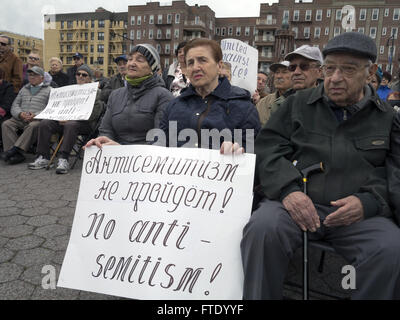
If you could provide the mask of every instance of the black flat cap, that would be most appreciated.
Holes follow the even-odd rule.
[[[375,62],[377,57],[377,48],[374,40],[370,37],[358,32],[346,32],[333,38],[329,41],[325,47],[322,52],[324,58],[328,55],[334,53],[341,52],[353,54],[357,56],[365,57],[369,59],[373,62]]]

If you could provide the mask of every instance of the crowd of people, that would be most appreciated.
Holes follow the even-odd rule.
[[[257,77],[257,91],[252,93],[231,84],[231,64],[224,62],[220,45],[215,41],[203,38],[180,43],[175,53],[176,61],[162,73],[158,51],[151,44],[137,44],[129,53],[115,59],[119,73],[106,80],[85,65],[81,53],[73,55],[75,65],[63,73],[61,60],[55,57],[49,61],[50,71],[45,73],[38,55],[33,51],[25,67],[10,50],[8,38],[0,35],[0,114],[2,121],[3,152],[0,159],[11,165],[25,161],[23,153],[35,146],[36,160],[27,167],[34,170],[47,167],[50,159],[50,136],[57,131],[64,136],[56,171],[59,175],[69,171],[68,158],[77,136],[90,130],[95,122],[100,122],[98,137],[88,141],[85,148],[119,144],[126,145],[142,144],[217,149],[223,154],[247,152],[248,134],[238,141],[221,134],[219,141],[204,140],[201,130],[226,131],[234,138],[234,130],[252,130],[257,159],[255,176],[253,213],[243,232],[241,250],[244,275],[243,299],[282,299],[283,285],[289,262],[302,241],[302,233],[306,231],[311,239],[328,241],[357,271],[356,288],[351,296],[356,299],[400,299],[400,293],[400,128],[400,84],[376,65],[377,49],[374,40],[360,33],[347,32],[330,40],[322,52],[316,47],[304,45],[286,55],[285,60],[270,65],[270,74],[260,71]],[[99,89],[92,115],[88,121],[67,121],[37,120],[33,117],[46,107],[51,88],[75,84],[81,85],[98,80]],[[168,137],[172,124],[182,140],[149,140],[148,132],[158,127]],[[323,163],[324,170],[314,174],[308,183],[308,193],[303,192],[303,170],[317,163]],[[196,140],[185,134],[189,129],[198,134]],[[272,76],[273,81],[270,89],[266,85]]]

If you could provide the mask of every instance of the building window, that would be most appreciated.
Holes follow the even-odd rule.
[[[67,27],[68,29],[72,29],[73,27],[73,21],[67,21]]]
[[[105,26],[105,21],[103,20],[99,20],[98,23],[98,27],[100,28],[104,28]]]
[[[131,16],[131,25],[135,25],[135,16]]]
[[[236,36],[240,36],[241,34],[241,27],[236,27]]]
[[[67,45],[67,52],[72,52],[72,45]]]
[[[387,28],[385,27],[383,27],[382,30],[382,36],[385,36],[387,32]]]
[[[360,13],[359,20],[366,20],[366,9],[360,9]]]
[[[390,9],[389,8],[385,8],[384,15],[386,17],[388,17],[390,13]]]
[[[98,32],[98,39],[99,41],[103,41],[104,39],[104,32]]]
[[[91,32],[91,40],[94,41],[95,37],[95,33],[93,32]]]
[[[299,38],[298,37],[298,27],[293,27],[292,30],[293,31],[295,35],[295,39]]]
[[[342,28],[338,27],[335,27],[334,30],[334,37],[338,36],[339,34],[340,36],[340,29]]]
[[[142,38],[145,39],[146,37],[146,29],[142,30]]]
[[[322,20],[323,10],[317,10],[316,13],[316,21],[320,21]]]
[[[384,46],[380,46],[380,54],[384,54]]]
[[[289,21],[289,11],[288,10],[284,10],[283,15],[283,20],[285,20]]]
[[[178,24],[180,23],[180,14],[176,14],[175,17],[175,23]]]
[[[140,40],[141,38],[141,30],[137,30],[136,37],[137,40]]]
[[[61,21],[61,29],[64,29],[64,21]]]
[[[216,27],[215,31],[215,35],[220,35],[220,28],[218,27]]]
[[[393,15],[393,20],[399,20],[400,14],[400,8],[396,8],[395,10],[394,8]]]
[[[97,52],[99,52],[103,53],[104,51],[104,45],[103,44],[99,44],[97,48]]]
[[[162,24],[163,16],[164,15],[158,15],[158,24]]]
[[[167,69],[169,68],[169,58],[166,58],[164,64],[164,68]]]
[[[94,45],[91,45],[90,48],[90,52],[93,53],[94,51]]]
[[[224,28],[221,28],[221,36],[225,36],[226,34],[226,28],[222,27]]]
[[[363,33],[364,35],[364,27],[359,27],[358,30],[359,33]]]
[[[308,39],[309,37],[310,39],[310,27],[305,27],[304,30],[304,38]]]
[[[137,25],[141,25],[141,16],[138,16],[137,19]]]
[[[228,30],[228,36],[232,36],[233,32],[233,27],[229,27]]]
[[[171,39],[171,29],[167,29],[166,32],[166,39]]]
[[[174,37],[175,39],[179,39],[179,29],[175,29],[174,33]]]
[[[327,18],[330,18],[331,16],[331,9],[327,9]]]
[[[134,40],[135,38],[135,30],[131,30],[130,35],[130,40]]]
[[[376,27],[371,27],[370,30],[370,34],[369,36],[373,39],[377,38],[376,37]]]
[[[271,15],[267,15],[267,22],[266,20],[267,24],[268,25],[272,25],[273,23],[273,16]]]
[[[329,34],[329,27],[326,27],[325,30],[325,36],[328,36]]]
[[[170,44],[166,44],[165,47],[165,52],[166,54],[170,54]]]
[[[306,10],[305,19],[307,21],[311,21],[312,14],[312,10]]]
[[[162,49],[160,44],[157,44],[156,47],[158,53],[160,54]]]
[[[245,27],[245,36],[250,36],[250,27]]]
[[[320,38],[321,30],[321,28],[319,27],[315,27],[314,32],[314,38]]]
[[[379,13],[379,9],[376,9],[376,8],[372,10],[372,20],[378,20]]]
[[[398,28],[397,27],[393,27],[391,30],[391,36],[394,36],[394,39],[397,39],[398,32]]]
[[[67,40],[69,41],[73,40],[73,33],[67,33]]]
[[[293,21],[299,21],[299,10],[294,10],[293,17]]]
[[[153,39],[153,29],[149,29],[149,39]]]
[[[339,9],[337,9],[336,12],[336,20],[340,20],[339,21],[342,19],[342,11]]]
[[[154,15],[150,15],[149,18],[149,24],[154,24]]]
[[[95,21],[93,20],[91,20],[91,28],[95,28]]]
[[[62,45],[60,45],[60,51],[61,53],[64,52],[64,46]]]
[[[103,57],[99,57],[98,56],[97,61],[99,65],[103,65],[104,63],[104,58]]]
[[[60,35],[60,40],[63,41],[64,39],[64,33],[61,32]]]
[[[161,39],[162,37],[162,33],[161,29],[158,29],[157,32],[157,39]]]
[[[170,24],[172,23],[172,15],[171,14],[167,14],[167,23]]]

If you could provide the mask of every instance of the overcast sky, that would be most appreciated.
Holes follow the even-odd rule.
[[[42,18],[45,13],[62,13],[85,12],[94,12],[97,7],[102,7],[112,12],[127,12],[129,5],[141,5],[146,4],[150,0],[115,0],[113,1],[107,0],[14,0],[1,0],[0,13],[0,30],[8,31],[36,37],[43,38]],[[260,3],[271,3],[278,2],[278,0],[186,0],[187,5],[192,5],[196,4],[203,5],[207,5],[216,13],[216,17],[255,17],[259,15]],[[159,1],[161,5],[169,1]]]

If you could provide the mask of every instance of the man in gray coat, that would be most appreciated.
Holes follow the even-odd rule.
[[[28,151],[37,138],[38,125],[41,123],[33,118],[42,111],[46,107],[50,95],[51,87],[43,83],[44,79],[44,70],[37,65],[27,71],[28,75],[29,83],[23,87],[14,101],[11,110],[12,118],[2,123],[2,131],[3,143],[5,152],[1,154],[0,158],[9,164],[16,164],[24,161],[25,158],[21,151]],[[22,134],[18,136],[19,130],[23,130]]]

